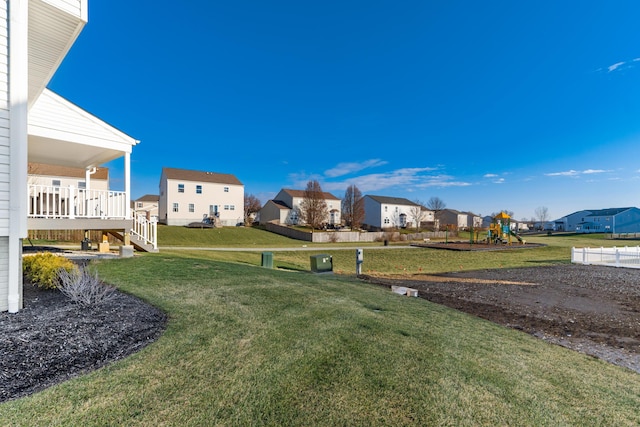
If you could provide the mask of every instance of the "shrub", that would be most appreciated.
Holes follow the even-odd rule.
[[[96,305],[109,300],[115,296],[115,288],[105,284],[99,279],[97,272],[92,272],[84,268],[67,271],[63,269],[59,270],[59,290],[70,299],[79,305],[86,306]]]
[[[38,287],[45,289],[53,289],[57,288],[59,281],[58,270],[71,271],[78,269],[69,259],[55,255],[49,252],[44,252],[24,257],[23,262],[23,271],[31,282]]]

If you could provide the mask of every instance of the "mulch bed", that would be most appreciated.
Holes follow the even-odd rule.
[[[609,267],[562,264],[553,266],[488,270],[432,275],[422,275],[383,277],[362,276],[369,282],[388,287],[393,285],[417,289],[419,297],[480,317],[505,326],[523,331],[550,342],[561,345],[630,369],[640,373],[640,270]]]
[[[14,314],[0,313],[0,402],[24,396],[44,389],[50,386],[93,370],[138,351],[158,338],[165,329],[167,318],[164,313],[135,297],[116,291],[115,297],[106,302],[88,308],[77,305],[58,291],[39,289],[29,284],[24,284],[24,309]]]

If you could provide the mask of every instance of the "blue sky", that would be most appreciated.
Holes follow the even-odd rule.
[[[436,195],[449,207],[484,215],[508,208],[518,219],[533,217],[536,207],[545,206],[553,219],[580,209],[639,206],[640,161],[640,1],[541,1],[537,2],[415,1],[243,1],[89,0],[89,21],[51,82],[49,88],[140,141],[132,153],[132,197],[157,193],[162,166],[235,174],[245,185],[245,190],[265,202],[283,188],[304,188],[309,179],[317,179],[325,190],[341,198],[348,184],[356,184],[364,194],[395,196],[424,201]],[[115,188],[123,166],[116,162],[111,165]]]

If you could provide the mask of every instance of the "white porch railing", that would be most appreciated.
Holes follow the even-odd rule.
[[[131,231],[132,237],[136,238],[142,241],[148,245],[152,245],[154,251],[157,251],[157,221],[154,219],[147,219],[145,215],[136,215],[133,222],[133,228]]]
[[[29,205],[28,218],[64,218],[68,219],[83,218],[116,219],[126,219],[126,201],[125,192],[106,190],[89,190],[77,188],[71,186],[67,187],[33,184],[28,185]]]
[[[586,264],[587,265],[591,264],[631,268],[640,268],[640,246],[630,247],[625,247],[619,248],[615,247],[609,248],[572,248],[571,259],[572,263]]]

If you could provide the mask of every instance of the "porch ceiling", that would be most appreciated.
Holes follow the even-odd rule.
[[[73,2],[54,0],[45,1],[41,0],[29,0],[28,45],[28,104],[29,108],[33,105],[50,80],[87,21],[87,0],[79,0]],[[75,3],[74,7],[69,6]]]
[[[29,135],[28,140],[28,161],[32,162],[80,168],[87,168],[101,165],[115,159],[122,157],[125,154],[121,151],[88,145],[79,144],[72,142],[61,140]]]

